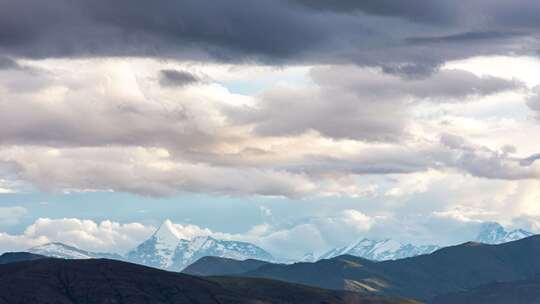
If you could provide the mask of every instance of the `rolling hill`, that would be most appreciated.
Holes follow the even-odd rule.
[[[510,282],[496,282],[480,286],[466,291],[453,293],[439,296],[434,299],[431,303],[434,304],[453,304],[457,303],[464,304],[531,304],[540,303],[540,278],[533,279]]]
[[[247,304],[284,303],[325,303],[329,304],[378,303],[382,304],[415,303],[411,301],[365,296],[356,293],[341,291],[333,291],[265,279],[228,278],[224,277],[202,278],[170,272],[124,262],[104,259],[72,260],[48,258],[30,261],[0,265],[0,301],[4,303],[38,304],[53,303],[59,304],[86,303],[125,303],[136,304],[141,303],[150,304],[173,303],[177,304],[214,303],[222,304],[231,303]]]

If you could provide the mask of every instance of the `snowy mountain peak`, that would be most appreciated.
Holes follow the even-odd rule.
[[[404,244],[392,239],[374,240],[364,238],[354,242],[349,245],[344,247],[331,249],[331,250],[319,257],[319,259],[327,259],[346,254],[361,257],[367,259],[379,261],[384,260],[391,260],[404,258],[424,254],[428,254],[440,248],[439,246],[431,245],[421,246],[417,246],[410,244]]]
[[[182,238],[180,233],[174,225],[169,219],[168,219],[163,222],[159,228],[155,231],[154,236],[159,242],[167,244],[170,244],[175,247]]]
[[[170,220],[166,220],[156,231],[151,238],[142,243],[127,254],[128,261],[154,267],[170,270],[179,271],[203,257],[208,256],[213,256],[237,259],[240,260],[248,259],[273,260],[272,256],[264,250],[252,244],[243,242],[222,240],[206,235],[196,236],[192,238],[183,237],[184,235]]]
[[[520,229],[508,231],[505,230],[504,227],[497,223],[493,222],[483,223],[479,233],[475,241],[482,243],[491,244],[499,244],[517,240],[525,238],[533,235],[533,233]]]

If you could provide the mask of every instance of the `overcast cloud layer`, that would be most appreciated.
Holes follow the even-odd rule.
[[[0,243],[13,249],[53,240],[70,242],[92,249],[125,251],[154,228],[148,224],[123,224],[106,216],[88,219],[82,211],[73,219],[48,219],[18,203],[29,193],[110,193],[129,193],[149,200],[179,198],[195,193],[216,201],[225,198],[284,200],[291,204],[313,202],[313,206],[280,221],[265,220],[249,231],[238,233],[237,227],[214,230],[190,222],[199,232],[258,242],[274,252],[287,251],[294,255],[344,244],[360,236],[385,237],[392,233],[398,239],[428,243],[439,238],[448,244],[460,241],[455,235],[472,235],[481,221],[498,221],[508,226],[540,231],[540,187],[540,142],[533,140],[540,130],[540,59],[539,4],[533,1],[474,0],[463,3],[447,0],[397,2],[393,1],[257,0],[208,1],[204,0],[126,1],[0,0],[0,195],[14,200],[0,206],[0,227],[19,227],[19,233],[0,234]],[[67,226],[68,235],[49,230],[48,225]],[[147,221],[155,223],[171,215],[163,213]],[[272,209],[256,201],[271,219]],[[311,241],[299,249],[294,245],[308,237]],[[238,219],[246,215],[238,209]]]
[[[73,1],[55,0],[45,3],[35,0],[7,1],[0,2],[0,48],[11,55],[38,58],[54,57],[109,56],[135,55],[144,56],[243,62],[254,60],[266,62],[294,63],[299,61],[312,63],[349,61],[362,64],[384,66],[389,71],[411,73],[426,72],[448,60],[483,55],[518,53],[534,53],[538,50],[537,15],[540,4],[530,1],[476,0],[460,3],[448,0],[424,1],[410,1],[405,5],[390,1],[369,1],[237,0],[222,2],[203,0],[169,0],[152,3],[144,1]]]

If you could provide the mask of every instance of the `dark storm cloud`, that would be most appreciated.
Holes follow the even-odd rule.
[[[128,55],[201,58],[209,56],[219,60],[239,60],[251,57],[262,60],[284,59],[300,55],[310,49],[318,49],[340,29],[341,17],[325,18],[308,14],[300,9],[293,10],[280,0],[264,0],[252,1],[240,0],[226,1],[192,0],[166,0],[155,3],[141,0],[95,1],[74,1],[52,0],[45,5],[40,0],[9,1],[0,3],[0,46],[12,54],[31,57],[73,56]]]
[[[505,32],[487,31],[482,31],[478,32],[467,32],[450,35],[430,37],[417,37],[407,38],[406,41],[413,44],[419,44],[442,43],[464,43],[484,40],[501,39],[516,37],[525,35],[522,33]]]
[[[202,81],[198,77],[190,73],[185,71],[173,70],[161,70],[159,74],[159,82],[161,86],[170,87],[180,87],[188,85],[198,83],[196,82]]]
[[[17,62],[10,58],[6,57],[0,57],[0,70],[15,69],[19,68],[19,66],[17,63]]]
[[[343,0],[339,1],[329,0],[291,0],[298,4],[315,9],[342,12],[360,11],[372,15],[403,18],[418,22],[433,23],[450,23],[455,22],[459,15],[459,10],[457,6],[452,4],[452,2],[443,0],[433,0],[429,1],[419,0],[409,0],[405,5],[403,2],[392,0]]]
[[[101,56],[144,56],[185,59],[275,63],[328,63],[353,62],[361,65],[384,66],[385,71],[402,74],[428,74],[447,60],[487,54],[532,53],[540,48],[536,40],[538,20],[536,12],[540,9],[540,4],[533,1],[518,0],[518,4],[500,0],[475,0],[464,3],[447,0],[422,1],[418,0],[407,1],[407,5],[392,0],[344,1],[306,0],[238,0],[222,1],[200,0],[166,0],[155,2],[140,0],[94,1],[68,0],[5,0],[0,2],[0,51],[14,57],[31,57],[35,58]],[[452,46],[432,42],[453,42]]]

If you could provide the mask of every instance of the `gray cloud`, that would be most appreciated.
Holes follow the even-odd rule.
[[[415,44],[429,44],[444,43],[448,44],[453,43],[464,43],[484,40],[503,39],[522,36],[522,33],[505,32],[487,31],[481,31],[479,32],[467,32],[450,35],[430,37],[421,37],[407,38],[406,41]]]
[[[391,17],[397,17],[407,19],[411,21],[440,24],[444,24],[453,23],[459,16],[459,8],[450,1],[440,0],[428,1],[416,0],[408,1],[407,5],[391,0],[367,0],[363,1],[347,0],[340,1],[318,0],[293,0],[293,2],[315,9],[342,12],[360,11],[372,15]]]
[[[196,82],[202,81],[198,77],[186,71],[170,70],[161,70],[159,74],[159,81],[160,85],[167,87],[167,86],[180,87],[188,85],[198,83]]]
[[[540,160],[540,153],[536,154],[535,154],[521,160],[520,162],[522,166],[529,166],[531,165],[538,160]]]
[[[513,158],[506,154],[506,150],[499,151],[495,151],[485,147],[472,144],[465,139],[459,136],[450,134],[441,134],[441,145],[449,149],[446,157],[440,158],[447,166],[456,168],[477,177],[482,177],[492,179],[519,180],[522,179],[536,179],[540,178],[540,172],[539,168],[533,166],[534,161],[525,162],[521,160]]]
[[[0,57],[0,70],[16,69],[20,67],[19,66],[16,61],[8,57]]]
[[[540,86],[536,86],[532,91],[531,95],[529,96],[527,100],[527,104],[529,107],[535,114],[538,120],[540,120]]]
[[[413,103],[423,101],[443,103],[465,102],[473,97],[479,97],[522,88],[522,83],[489,76],[479,77],[469,72],[458,70],[442,70],[430,76],[418,79],[404,79],[396,76],[384,74],[378,71],[348,66],[328,68],[316,68],[310,74],[317,87],[302,90],[283,88],[276,88],[262,95],[260,103],[253,107],[240,109],[236,108],[230,110],[229,115],[235,121],[242,123],[252,123],[257,133],[263,135],[295,135],[314,130],[325,136],[340,139],[345,138],[377,142],[400,141],[407,137],[407,129],[411,116],[409,112]]]

